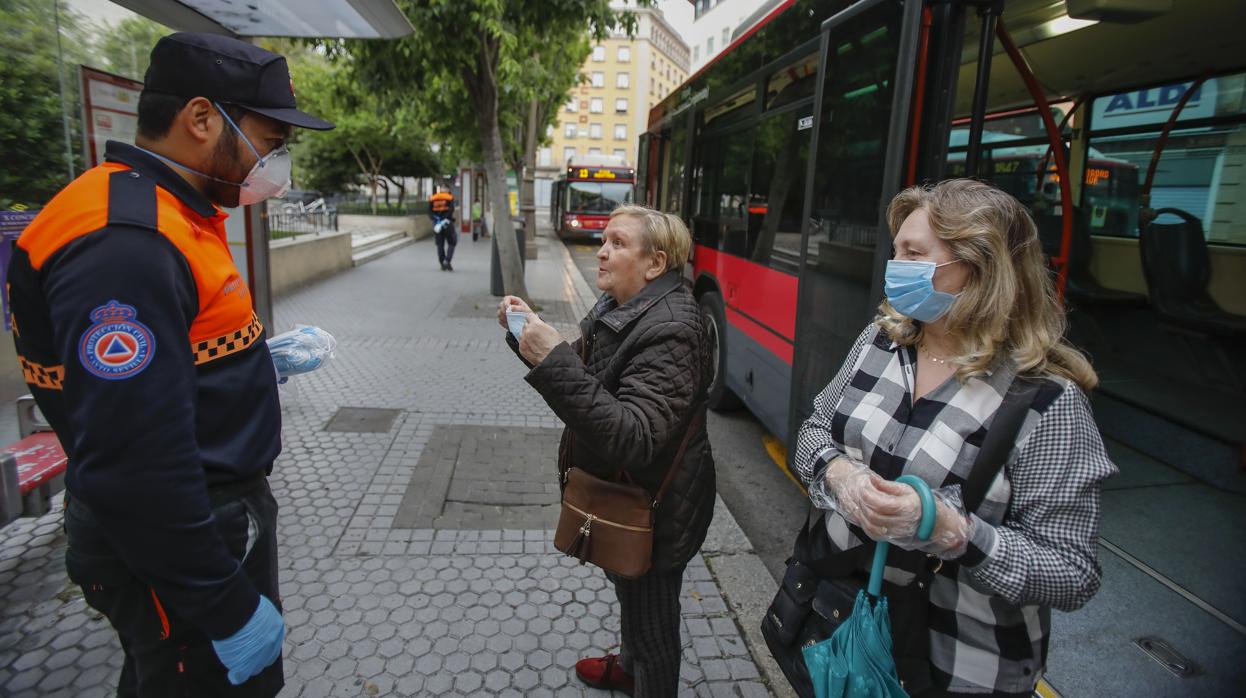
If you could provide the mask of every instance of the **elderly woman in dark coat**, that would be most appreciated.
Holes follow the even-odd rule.
[[[582,338],[568,343],[515,296],[503,298],[497,317],[507,328],[506,311],[528,313],[518,340],[508,333],[508,342],[532,369],[526,378],[566,424],[560,451],[561,465],[580,468],[600,478],[612,478],[620,469],[654,496],[672,467],[678,468],[655,513],[652,571],[635,580],[611,576],[621,606],[621,654],[582,659],[575,667],[579,679],[594,687],[618,690],[638,696],[673,696],[677,693],[681,652],[679,595],[685,566],[703,544],[715,502],[715,471],[703,417],[712,371],[698,306],[680,275],[692,245],[689,233],[678,217],[638,206],[616,208],[604,232],[596,285],[604,294],[580,325]],[[682,461],[672,466],[687,429],[694,429]]]

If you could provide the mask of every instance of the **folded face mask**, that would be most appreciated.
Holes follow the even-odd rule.
[[[527,313],[520,311],[506,311],[506,314],[509,330],[516,340],[520,339],[520,335],[527,321]]]

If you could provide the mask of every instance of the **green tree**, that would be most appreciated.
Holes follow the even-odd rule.
[[[159,39],[173,31],[168,28],[144,17],[131,17],[114,24],[104,26],[100,28],[100,37],[95,44],[94,51],[100,69],[143,82],[149,62],[151,50]]]
[[[43,0],[0,0],[0,54],[4,68],[0,72],[0,160],[6,164],[0,171],[0,210],[16,205],[40,207],[69,181],[62,117],[63,113],[58,76],[56,20],[52,4]],[[85,60],[88,43],[82,30],[83,22],[79,15],[62,7],[60,13],[66,94],[71,122],[70,155],[75,173],[81,170],[81,132],[77,90],[76,65]]]
[[[544,57],[542,51],[581,42],[586,34],[601,41],[616,25],[634,32],[635,15],[613,9],[609,0],[400,0],[399,4],[416,28],[415,34],[394,42],[351,42],[341,45],[353,61],[353,68],[363,82],[391,96],[414,89],[436,117],[438,131],[467,152],[478,151],[484,166],[505,292],[527,297],[515,231],[510,222],[505,170],[507,151],[503,138],[503,124],[512,117],[533,119],[530,106],[534,94],[533,65],[542,73],[555,66],[554,56]],[[638,5],[651,5],[653,0],[637,0]]]
[[[292,150],[297,168],[295,174],[301,186],[328,192],[339,192],[352,185],[362,185],[368,188],[374,212],[377,204],[378,189],[384,188],[387,195],[391,184],[398,189],[400,200],[405,197],[404,177],[420,177],[440,174],[440,159],[431,147],[419,104],[409,95],[383,100],[353,79],[348,62],[331,64],[317,48],[287,42],[271,42],[270,48],[286,56],[294,78],[300,106],[335,123],[337,128],[324,132],[299,133],[299,141]]]

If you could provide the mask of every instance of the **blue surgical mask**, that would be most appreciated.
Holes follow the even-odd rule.
[[[900,260],[888,260],[885,275],[885,294],[890,305],[898,312],[915,320],[923,322],[934,322],[945,314],[959,295],[946,293],[935,290],[933,286],[933,277],[937,268],[961,261],[956,260],[942,264],[936,264],[932,262]]]

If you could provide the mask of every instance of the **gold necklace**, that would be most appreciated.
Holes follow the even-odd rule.
[[[933,354],[928,348],[924,342],[919,345],[919,349],[925,352],[928,359],[940,365],[949,365],[952,363],[949,359]]]

